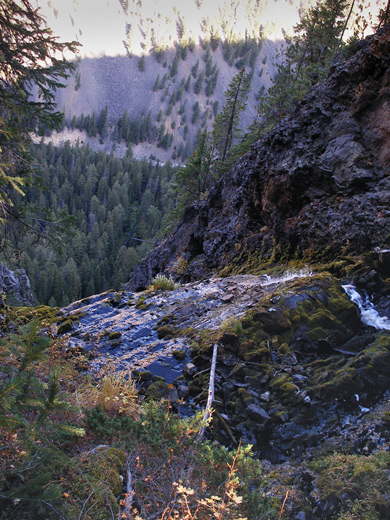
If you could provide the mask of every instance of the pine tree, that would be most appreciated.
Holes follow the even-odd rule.
[[[3,485],[1,497],[1,507],[10,511],[18,506],[18,512],[11,516],[24,517],[23,508],[30,519],[41,517],[42,509],[61,496],[59,488],[54,482],[53,474],[56,470],[56,462],[67,460],[66,456],[53,441],[62,434],[77,436],[85,435],[83,429],[65,423],[63,419],[64,410],[69,409],[69,404],[60,397],[57,371],[53,370],[46,383],[39,373],[39,363],[45,360],[50,342],[48,338],[39,333],[39,321],[35,319],[27,325],[20,328],[18,333],[12,334],[1,341],[1,360],[6,362],[2,364],[2,376],[0,384],[0,427],[9,434],[18,436],[20,458],[3,473]]]
[[[14,213],[10,196],[13,189],[22,194],[22,188],[31,172],[26,144],[30,142],[29,132],[40,126],[47,128],[53,128],[61,122],[62,114],[55,111],[55,93],[57,89],[64,86],[63,82],[74,69],[74,65],[58,56],[68,51],[75,52],[77,43],[59,43],[45,23],[38,10],[33,8],[29,0],[3,0],[0,4],[0,170],[0,202],[2,209],[1,213],[9,216]],[[40,97],[38,101],[32,100],[30,92],[36,86]]]
[[[156,92],[158,90],[159,86],[160,78],[159,73],[156,78],[155,82],[153,86],[153,92]]]
[[[142,55],[139,60],[138,63],[138,68],[141,72],[145,71],[145,57],[146,56]]]
[[[215,119],[212,136],[215,151],[218,161],[223,164],[227,158],[230,150],[236,139],[238,139],[241,133],[239,126],[239,122],[241,114],[246,106],[247,96],[250,86],[249,75],[245,73],[245,67],[239,73],[234,76],[225,95],[226,102],[222,110]]]
[[[332,62],[342,43],[342,39],[351,11],[347,15],[348,5],[348,0],[324,0],[308,10],[294,28],[294,36],[286,41],[288,45],[284,57],[277,66],[277,72],[272,86],[262,98],[258,109],[260,124],[257,128],[257,133],[263,134],[271,128],[283,117],[289,112],[298,100],[302,99],[314,84],[322,79],[327,73]]]
[[[108,109],[107,104],[104,109],[102,109],[98,116],[96,124],[97,126],[97,130],[100,135],[103,139],[107,137],[108,129]]]
[[[214,181],[213,175],[211,169],[212,156],[211,151],[210,136],[206,130],[199,135],[197,146],[184,167],[179,170],[176,177],[177,186],[176,191],[179,196],[178,211],[183,211],[185,207],[202,196],[212,185]]]

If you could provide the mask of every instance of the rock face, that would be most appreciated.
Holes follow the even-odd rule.
[[[326,453],[328,449],[350,449],[355,453],[368,453],[388,442],[390,434],[375,411],[376,405],[389,402],[390,336],[390,322],[389,318],[362,320],[358,307],[349,297],[337,278],[326,272],[314,274],[307,270],[283,272],[280,276],[239,275],[184,284],[172,291],[146,291],[138,296],[131,292],[106,293],[75,302],[61,310],[56,334],[69,337],[64,344],[63,356],[76,358],[78,370],[87,370],[97,377],[106,366],[115,366],[115,370],[131,371],[141,393],[147,398],[169,399],[177,412],[180,403],[180,412],[191,414],[203,407],[209,379],[211,350],[214,344],[218,344],[215,390],[213,435],[227,444],[236,444],[239,439],[252,445],[259,456],[277,464],[293,457],[300,460]],[[369,411],[377,422],[375,443],[366,435],[360,433],[362,416]]]
[[[245,262],[254,254],[261,260],[300,257],[314,259],[332,259],[341,254],[357,254],[377,248],[386,250],[390,245],[390,106],[390,27],[361,42],[355,55],[345,63],[334,65],[327,80],[316,86],[298,106],[293,114],[284,120],[270,133],[255,144],[219,182],[206,201],[188,208],[181,223],[173,234],[162,242],[135,268],[128,287],[135,290],[146,288],[152,276],[167,270],[186,280],[201,278],[210,271]],[[186,269],[178,269],[185,261]]]
[[[34,298],[32,294],[29,280],[24,270],[20,269],[13,271],[9,270],[4,264],[0,264],[0,290],[6,295],[6,303],[9,305],[34,305]]]

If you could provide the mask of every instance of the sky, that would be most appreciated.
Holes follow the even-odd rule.
[[[201,28],[203,19],[221,31],[221,20],[225,20],[225,33],[231,30],[235,34],[245,38],[245,31],[257,38],[261,24],[268,39],[283,39],[283,31],[291,32],[292,28],[299,20],[299,10],[315,3],[316,0],[122,0],[128,3],[127,14],[118,0],[32,0],[35,5],[39,6],[49,25],[62,41],[79,40],[83,46],[81,55],[95,57],[103,55],[113,56],[126,54],[125,41],[134,55],[146,54],[149,49],[145,42],[150,42],[152,37],[170,46],[177,40],[177,22],[179,18],[183,21],[188,36],[194,38],[197,43],[202,34]],[[386,0],[365,0],[377,12],[377,4],[385,6]],[[364,0],[356,0],[355,11],[359,8],[359,3]]]
[[[281,27],[288,28],[298,21],[297,1],[293,6],[289,0],[246,0],[173,0],[142,0],[141,5],[134,0],[129,0],[129,11],[126,15],[118,0],[34,0],[47,20],[49,26],[63,41],[78,40],[83,44],[82,55],[93,56],[107,55],[112,56],[125,54],[126,24],[131,27],[131,44],[134,54],[145,52],[141,45],[145,40],[142,35],[142,31],[149,36],[152,29],[157,37],[171,44],[177,37],[176,28],[177,14],[181,17],[189,34],[197,39],[201,34],[202,19],[207,18],[216,26],[220,26],[221,12],[231,22],[233,31],[244,36],[245,30],[252,26],[254,31],[260,23],[266,27],[270,38],[282,38]],[[144,21],[143,26],[139,24],[140,17]]]

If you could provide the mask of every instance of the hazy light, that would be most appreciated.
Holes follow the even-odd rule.
[[[152,39],[158,43],[169,46],[178,41],[178,32],[177,21],[181,19],[185,29],[184,38],[192,38],[196,43],[206,35],[201,31],[205,24],[223,39],[231,35],[236,38],[243,38],[247,35],[255,38],[259,36],[260,26],[268,39],[283,39],[283,31],[291,32],[292,27],[299,21],[299,13],[303,6],[307,8],[317,2],[313,0],[187,0],[129,0],[127,14],[123,10],[119,0],[32,0],[39,6],[49,25],[60,38],[67,41],[76,39],[83,44],[82,55],[93,56],[126,54],[126,46],[130,52],[138,55],[149,52]],[[383,6],[383,0],[374,3],[370,9],[376,13],[378,9],[378,4]],[[369,14],[363,10],[363,16],[369,20]]]

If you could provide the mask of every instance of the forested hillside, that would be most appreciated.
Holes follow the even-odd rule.
[[[25,268],[29,276],[34,294],[40,303],[60,306],[85,296],[113,288],[119,289],[138,260],[144,256],[150,248],[151,244],[133,239],[153,240],[160,227],[162,219],[174,206],[174,197],[169,185],[176,170],[169,163],[162,165],[146,161],[135,161],[129,152],[122,158],[94,151],[88,146],[72,147],[67,143],[61,147],[50,145],[36,145],[33,151],[44,188],[41,192],[31,188],[26,192],[27,203],[51,209],[55,221],[60,213],[74,217],[72,235],[66,238],[62,253],[56,251],[52,245],[46,243],[36,244],[34,240],[25,236],[19,238],[20,267]]]
[[[85,128],[84,120],[89,119],[90,127],[103,111],[111,130],[94,143],[95,148],[111,150],[114,141],[122,137],[114,130],[123,116],[138,127],[148,121],[148,131],[133,137],[131,142],[137,145],[133,151],[137,157],[157,156],[162,160],[184,161],[192,151],[199,131],[210,129],[223,104],[224,94],[235,74],[244,67],[250,75],[249,101],[242,122],[242,128],[246,129],[254,119],[258,102],[271,83],[271,78],[275,73],[275,55],[280,45],[265,40],[260,36],[237,41],[205,40],[201,45],[190,42],[167,49],[156,49],[142,57],[134,56],[130,59],[126,56],[91,58],[82,59],[74,76],[69,80],[67,88],[57,96],[57,103],[65,112],[65,127],[57,139],[65,140],[73,137],[69,132],[76,127]],[[93,137],[95,132],[87,131],[84,138]],[[124,142],[128,141],[124,135]]]
[[[154,155],[165,161],[169,159],[183,162],[192,151],[199,131],[211,128],[215,117],[223,105],[224,94],[234,75],[244,67],[250,75],[249,101],[240,125],[245,130],[254,119],[258,102],[270,85],[276,70],[277,55],[283,43],[283,30],[289,29],[298,18],[299,7],[308,7],[314,3],[310,0],[294,3],[282,0],[277,5],[272,1],[260,2],[256,0],[245,2],[219,0],[213,4],[191,1],[179,6],[170,1],[162,4],[118,0],[112,3],[110,15],[104,24],[100,18],[107,8],[103,1],[96,4],[96,22],[92,23],[86,15],[87,4],[69,1],[55,7],[53,23],[60,25],[61,19],[66,26],[71,15],[73,34],[88,46],[82,49],[75,74],[67,81],[66,88],[56,92],[57,106],[65,112],[66,128],[55,141],[72,138],[68,131],[74,126],[73,118],[97,118],[102,111],[107,110],[108,123],[113,126],[126,112],[132,122],[148,118],[151,130],[133,143],[137,145],[133,151],[136,157],[148,157]],[[112,132],[93,141],[95,149],[110,149]],[[94,44],[89,47],[88,32],[95,35]],[[42,6],[48,14],[53,14],[43,1]],[[103,41],[107,41],[106,48],[99,52]],[[116,45],[115,51],[110,48],[110,43]],[[109,33],[110,24],[116,25]],[[103,23],[97,35],[99,22]]]

